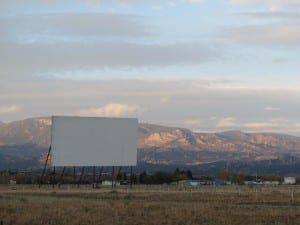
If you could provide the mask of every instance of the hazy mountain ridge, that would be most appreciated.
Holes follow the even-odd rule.
[[[0,146],[7,145],[13,145],[32,144],[43,147],[49,146],[51,134],[50,135],[51,118],[30,118],[32,119],[27,119],[19,121],[15,121],[10,123],[0,124]]]
[[[169,154],[172,152],[174,156],[180,154],[181,157],[177,156],[175,160],[179,160],[184,164],[198,164],[223,160],[230,161],[242,160],[247,161],[268,160],[277,159],[287,155],[295,156],[300,158],[300,138],[288,135],[261,133],[245,133],[238,131],[233,131],[218,133],[195,133],[185,129],[177,128],[169,128],[167,129],[159,130],[149,129],[148,133],[143,132],[143,137],[139,138],[138,145],[141,152],[145,152],[144,157],[139,160],[149,162],[154,162],[156,158],[159,160],[164,160],[164,163],[171,163],[172,155]],[[141,124],[140,127],[147,127],[147,124]],[[161,155],[166,155],[167,153],[168,157],[158,156]]]
[[[245,133],[238,131],[232,131],[217,133],[196,133],[187,129],[168,127],[142,123],[139,125],[138,140],[138,160],[139,164],[155,165],[177,165],[192,166],[214,164],[223,164],[220,162],[225,162],[231,164],[237,163],[242,165],[243,163],[252,164],[255,162],[273,162],[287,164],[297,163],[300,158],[300,137],[281,134],[263,133]],[[10,145],[14,149],[18,149],[18,154],[22,154],[21,146],[25,144],[27,151],[32,145],[34,149],[47,149],[50,143],[50,136],[51,118],[33,118],[4,124],[0,124],[0,150],[2,154],[0,157],[4,158],[3,147],[8,153]],[[12,157],[6,159],[12,160]],[[41,151],[38,155],[41,156]]]

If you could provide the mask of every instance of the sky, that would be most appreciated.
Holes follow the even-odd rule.
[[[300,0],[176,0],[170,1],[154,0],[150,1],[126,0],[103,1],[99,0],[0,0],[0,121],[7,122],[33,117],[62,115],[125,117],[138,117],[140,122],[182,127],[201,132],[217,132],[227,130],[241,130],[247,132],[279,132],[300,136],[300,74],[299,70],[300,56]]]

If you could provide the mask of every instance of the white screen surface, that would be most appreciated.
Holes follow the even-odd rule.
[[[138,123],[137,119],[129,118],[115,118],[83,117],[52,116],[51,158],[52,166],[135,166],[137,161],[137,145],[136,147],[137,137]]]

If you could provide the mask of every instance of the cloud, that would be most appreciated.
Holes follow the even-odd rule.
[[[76,71],[87,72],[110,69],[128,69],[141,68],[162,67],[181,64],[198,64],[209,60],[215,57],[213,52],[205,46],[188,44],[181,44],[163,45],[130,43],[99,42],[95,43],[71,43],[43,44],[39,43],[25,44],[18,44],[14,43],[0,44],[0,63],[1,71],[0,75],[2,78],[21,77],[34,77],[38,76],[42,77],[51,74],[56,74],[58,78],[64,78],[64,74],[75,74]]]
[[[268,20],[272,19],[273,20],[281,20],[279,21],[286,20],[295,21],[300,20],[300,13],[293,12],[287,11],[272,12],[268,11],[258,11],[254,12],[241,13],[238,15],[241,15],[256,19],[261,19]]]
[[[2,105],[4,106],[0,106],[0,111],[1,115],[3,113],[12,113],[16,112],[20,110],[20,107],[16,105]]]
[[[225,31],[224,35],[225,39],[231,42],[241,43],[254,44],[260,44],[265,45],[276,44],[292,45],[294,46],[300,44],[300,26],[296,24],[274,24],[270,25],[265,25],[243,26],[244,27],[230,29]]]
[[[237,126],[238,125],[237,122],[236,118],[230,117],[226,117],[228,118],[224,118],[219,121],[216,125],[216,128],[220,128],[222,129],[226,128],[227,129],[231,129]]]
[[[272,7],[276,8],[275,7],[279,8],[280,7],[297,6],[299,6],[300,5],[300,1],[298,0],[229,0],[229,2],[233,4],[250,5],[263,5]]]
[[[163,126],[174,127],[178,127],[187,129],[191,130],[195,132],[203,132],[207,127],[206,128],[207,124],[206,125],[205,121],[196,119],[189,119],[187,120],[181,120],[171,121],[167,121],[151,120],[147,121],[147,123],[163,125]]]
[[[299,89],[294,90],[272,89],[266,89],[254,87],[241,88],[237,87],[227,88],[222,87],[222,81],[218,83],[207,80],[183,80],[170,78],[166,80],[143,79],[129,80],[111,80],[87,81],[61,80],[11,81],[1,80],[0,87],[0,99],[1,105],[9,106],[13,103],[22,106],[22,110],[11,113],[1,114],[1,120],[6,122],[31,117],[37,117],[53,115],[68,115],[72,114],[90,116],[138,116],[140,121],[182,127],[199,131],[207,131],[242,130],[252,132],[262,131],[286,133],[300,135],[300,131],[295,124],[299,124],[300,104],[299,106],[300,93]],[[266,107],[280,108],[280,111],[265,111]],[[224,82],[225,87],[229,84]],[[272,126],[268,124],[278,124]]]
[[[26,0],[26,2],[18,0],[1,0],[1,6],[0,11],[7,12],[17,12],[15,11],[23,12],[27,10],[32,7],[40,9],[49,9],[58,8],[58,9],[63,7],[68,8],[80,7],[85,8],[94,9],[102,9],[107,6],[112,7],[125,6],[137,6],[144,5],[148,6],[153,7],[159,4],[164,4],[166,1],[156,0],[148,0],[144,1],[136,0],[112,0],[108,1],[94,0],[63,0],[65,1],[57,0]],[[202,3],[207,0],[174,0],[166,2],[170,4],[170,2],[175,4],[183,2],[192,3]]]
[[[37,42],[78,41],[82,41],[88,39],[119,38],[119,39],[130,38],[134,38],[150,36],[151,34],[145,30],[145,27],[142,23],[142,17],[140,16],[125,14],[118,14],[96,13],[92,12],[86,13],[77,13],[68,12],[64,13],[38,14],[30,14],[11,16],[2,17],[0,21],[0,26],[1,30],[5,31],[5,35],[3,32],[2,40],[5,36],[16,39],[20,42]]]
[[[299,132],[299,126],[298,128],[299,123],[295,123],[288,119],[284,118],[276,118],[266,119],[259,121],[252,120],[254,121],[252,121],[247,118],[240,120],[234,118],[228,117],[230,118],[225,118],[221,120],[217,123],[215,127],[218,129],[224,130],[237,129],[242,131],[251,132],[269,132],[284,133],[286,132],[291,133],[295,133]]]
[[[169,102],[170,98],[170,97],[165,96],[161,98],[160,101],[161,104],[165,104]]]
[[[187,0],[188,3],[195,4],[200,4],[205,2],[207,0]]]
[[[75,114],[77,114],[81,116],[97,116],[112,117],[116,117],[132,115],[136,115],[141,113],[142,111],[143,113],[143,108],[138,105],[129,105],[117,103],[109,103],[111,104],[107,104],[101,107],[95,108],[91,108],[80,110],[80,111]]]
[[[82,7],[86,8],[87,7],[100,9],[105,3],[104,1],[92,0],[63,0],[65,1],[57,0],[28,0],[24,1],[16,0],[1,0],[1,6],[0,11],[6,13],[17,12],[24,13],[22,12],[27,12],[27,10],[32,11],[32,8],[37,9],[43,10],[50,9],[50,10],[63,8],[65,9],[67,8]],[[116,3],[120,4],[120,1],[116,0],[114,1],[110,1]]]
[[[54,12],[50,13],[37,13],[19,14],[0,17],[0,77],[8,78],[48,77],[52,76],[60,78],[73,78],[69,74],[83,73],[102,73],[109,70],[119,70],[126,71],[140,69],[158,68],[182,65],[196,65],[213,60],[220,54],[214,46],[209,46],[200,42],[176,42],[172,40],[166,42],[161,40],[161,30],[155,31],[145,17],[131,14],[85,12],[87,13],[69,12]]]
[[[271,122],[252,122],[250,123],[246,123],[242,125],[242,128],[245,129],[262,130],[261,129],[267,130],[265,129],[271,129],[278,128],[278,124]]]
[[[270,106],[266,107],[263,109],[266,111],[278,111],[282,110],[278,107],[268,107]]]
[[[298,130],[295,130],[295,125],[290,122],[289,120],[281,118],[266,119],[262,121],[248,121],[250,120],[246,118],[243,120],[239,120],[235,118],[231,117],[227,117],[220,120],[219,120],[215,126],[217,129],[226,130],[236,129],[244,131],[257,132],[271,131],[274,132],[284,132],[284,130],[287,130],[295,132]]]
[[[245,122],[240,124],[241,129],[258,132],[256,131],[264,131],[279,132],[283,132],[286,130],[292,131],[296,132],[296,126],[294,123],[287,119],[283,118],[272,118],[274,119],[270,119],[263,121]]]
[[[203,120],[193,119],[189,119],[191,120],[186,120],[180,121],[173,123],[175,125],[179,127],[187,128],[192,130],[195,131],[199,132],[204,130],[205,128],[206,130],[205,123]]]
[[[295,126],[295,130],[296,132],[300,132],[300,123],[296,123]]]

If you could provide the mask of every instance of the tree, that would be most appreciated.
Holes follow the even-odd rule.
[[[192,172],[189,170],[187,170],[186,174],[187,178],[192,180],[193,178]]]
[[[147,175],[148,176],[146,172],[145,171],[143,172],[139,175],[139,183],[142,184],[146,184],[147,179]]]

